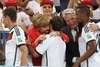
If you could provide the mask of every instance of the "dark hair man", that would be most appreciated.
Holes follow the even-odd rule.
[[[78,67],[79,65],[80,63],[81,65],[81,67],[94,67],[94,66],[98,67],[98,63],[94,57],[95,54],[94,54],[96,50],[96,38],[94,32],[89,31],[88,28],[89,22],[90,10],[88,6],[80,6],[76,8],[76,11],[77,17],[76,17],[78,22],[80,22],[78,23],[83,25],[81,36],[79,38],[79,46],[80,56],[72,67]]]
[[[6,58],[5,65],[8,66],[22,66],[26,65],[27,57],[28,54],[26,45],[24,44],[26,44],[24,31],[18,26],[16,24],[16,20],[17,14],[15,10],[9,7],[7,8],[3,11],[3,19],[4,25],[10,29],[9,35],[6,43],[5,54]]]

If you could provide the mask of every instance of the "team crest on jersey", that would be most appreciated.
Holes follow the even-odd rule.
[[[17,42],[22,42],[22,39],[20,38],[16,39],[19,41]]]
[[[90,39],[91,37],[91,35],[89,33],[87,36],[87,39]]]

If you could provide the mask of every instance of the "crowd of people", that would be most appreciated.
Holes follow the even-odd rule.
[[[63,2],[61,2],[61,12],[57,13],[56,8],[54,2],[54,0],[0,0],[0,31],[9,31],[9,33],[6,39],[4,50],[5,49],[2,53],[1,46],[0,49],[0,55],[4,56],[5,58],[2,60],[0,60],[0,67],[1,65],[6,66],[38,66],[57,67],[99,67],[100,65],[100,29],[99,31],[100,27],[100,0],[96,0],[98,7],[96,10],[93,9],[94,3],[92,0],[66,0],[64,5],[67,5],[63,7],[62,8]],[[2,42],[3,37],[0,33],[0,45],[4,44]]]

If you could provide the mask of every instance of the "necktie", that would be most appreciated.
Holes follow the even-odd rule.
[[[77,29],[73,29],[76,31],[75,38],[75,42],[78,42],[79,33],[78,33]]]

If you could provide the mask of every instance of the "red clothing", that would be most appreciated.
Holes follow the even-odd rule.
[[[36,44],[34,43],[36,39],[40,36],[40,32],[33,27],[32,27],[30,28],[26,31],[27,35],[29,35],[29,40],[30,38],[31,45]],[[41,66],[41,64],[42,56],[41,56],[37,58],[32,57],[32,61],[34,66]]]
[[[36,46],[36,44],[34,43],[36,39],[40,36],[40,32],[33,27],[29,28],[26,32],[28,36],[29,34],[29,37],[32,47],[35,48],[34,46]],[[40,56],[41,57],[37,58],[32,57],[32,61],[34,66],[41,66],[42,57]],[[62,38],[67,44],[69,41],[69,37],[65,34],[62,32],[61,33]]]
[[[62,32],[61,33],[61,37],[63,40],[64,41],[67,43],[69,42],[69,37],[65,34]]]

